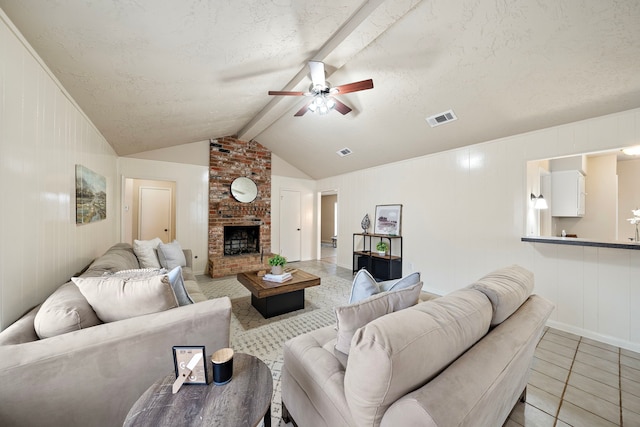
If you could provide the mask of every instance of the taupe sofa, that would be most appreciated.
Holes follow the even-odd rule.
[[[173,370],[172,345],[205,345],[208,354],[229,345],[231,305],[229,298],[209,300],[200,291],[191,268],[191,251],[184,250],[187,266],[182,269],[186,288],[194,303],[160,312],[97,325],[40,340],[33,325],[40,306],[34,308],[0,334],[0,426],[121,426],[130,408],[150,385]],[[138,262],[130,244],[116,244],[93,263],[80,277],[100,276],[104,273],[139,268]],[[61,286],[68,298],[82,298],[82,294],[71,281]]]
[[[533,288],[533,275],[522,267],[512,266],[491,273],[465,289],[379,317],[355,331],[347,356],[335,349],[336,327],[330,326],[297,337],[285,343],[282,382],[283,420],[293,419],[299,427],[338,426],[453,426],[494,427],[503,425],[517,400],[525,394],[533,353],[554,305],[537,295],[530,295]]]

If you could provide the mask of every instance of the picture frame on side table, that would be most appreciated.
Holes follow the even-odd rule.
[[[374,234],[394,236],[400,236],[401,234],[402,204],[392,204],[390,205],[376,205],[374,227]]]
[[[205,346],[172,346],[176,378],[180,377],[187,368],[187,366],[192,359],[197,353],[201,353],[202,356],[196,365],[191,371],[184,381],[184,384],[209,384],[212,380],[212,371],[208,366],[205,351]]]

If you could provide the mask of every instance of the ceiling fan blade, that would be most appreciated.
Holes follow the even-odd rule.
[[[304,105],[299,111],[294,114],[295,117],[303,116],[308,110],[309,105],[313,102],[313,99],[312,99]]]
[[[333,89],[337,89],[339,94],[343,94],[353,92],[370,89],[374,88],[372,79],[371,79],[361,81],[347,84],[334,87]]]
[[[305,95],[305,92],[282,91],[269,91],[268,93],[269,95],[288,96],[301,96]]]
[[[324,63],[319,61],[309,61],[309,65],[311,77],[314,87],[319,85],[323,87],[325,86],[325,70]]]
[[[332,97],[332,98],[336,105],[335,105],[334,109],[344,115],[352,111],[352,109],[337,99]]]

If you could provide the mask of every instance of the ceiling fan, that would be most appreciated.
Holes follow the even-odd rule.
[[[336,100],[335,95],[365,90],[373,88],[373,81],[370,79],[333,87],[325,79],[325,72],[324,63],[319,61],[309,61],[309,65],[312,82],[308,92],[284,91],[269,91],[268,95],[287,96],[307,96],[312,97],[294,116],[301,116],[310,111],[323,115],[334,109],[344,115],[353,110],[337,99]]]

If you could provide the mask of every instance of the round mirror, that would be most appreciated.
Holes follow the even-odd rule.
[[[258,190],[256,185],[254,181],[249,178],[243,177],[238,177],[232,182],[231,187],[231,194],[236,200],[240,202],[247,203],[252,202],[256,198]]]

